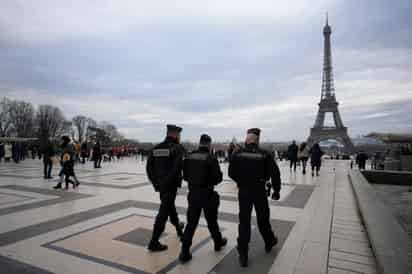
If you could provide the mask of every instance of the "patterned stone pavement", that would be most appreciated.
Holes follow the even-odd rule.
[[[41,160],[26,160],[20,164],[0,162],[0,273],[211,273],[309,273],[376,273],[376,261],[369,248],[368,239],[358,215],[356,203],[347,178],[348,162],[340,161],[325,161],[320,177],[291,173],[285,161],[280,164],[283,184],[280,201],[270,201],[271,213],[271,222],[280,242],[269,255],[264,252],[264,244],[254,223],[253,227],[249,269],[242,269],[238,266],[236,247],[238,206],[235,185],[227,176],[227,165],[221,164],[225,175],[224,181],[217,189],[221,197],[219,220],[223,233],[229,240],[228,246],[220,252],[215,252],[203,218],[193,240],[193,261],[182,266],[177,259],[181,244],[169,224],[161,240],[170,246],[167,252],[156,254],[148,253],[145,246],[150,238],[152,226],[159,204],[158,195],[154,192],[145,175],[145,162],[131,158],[103,164],[103,169],[93,169],[91,163],[76,166],[77,175],[81,182],[79,189],[53,190],[56,179],[47,181],[42,178]],[[176,203],[181,219],[185,220],[187,189],[184,184],[178,195]],[[54,168],[53,175],[57,178],[58,167]]]

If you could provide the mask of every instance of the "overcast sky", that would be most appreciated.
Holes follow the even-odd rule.
[[[247,127],[261,127],[263,140],[284,141],[293,139],[304,140],[314,122],[320,98],[323,45],[322,29],[325,22],[325,12],[329,11],[329,22],[332,27],[332,49],[336,94],[343,120],[352,137],[373,131],[412,132],[412,6],[409,0],[322,0],[256,1],[222,0],[197,1],[193,0],[67,1],[34,1],[2,0],[0,6],[0,95],[30,101],[35,104],[53,104],[59,106],[68,118],[78,114],[112,122],[128,137],[146,141],[158,141],[163,138],[166,122],[183,126],[183,139],[198,140],[200,133],[210,133],[215,140],[229,140],[234,136],[242,140]]]

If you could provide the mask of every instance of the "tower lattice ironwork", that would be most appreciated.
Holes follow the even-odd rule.
[[[330,39],[332,31],[331,27],[328,22],[328,16],[326,16],[326,24],[323,29],[324,41],[324,49],[323,68],[322,83],[321,98],[317,115],[314,126],[310,131],[310,136],[308,139],[308,143],[309,147],[318,142],[324,140],[333,139],[338,141],[343,145],[346,152],[350,153],[354,152],[354,146],[347,133],[347,129],[343,124],[338,108],[339,103],[336,101],[333,77],[331,46],[331,41]],[[335,126],[331,127],[325,126],[325,117],[326,113],[332,113]]]

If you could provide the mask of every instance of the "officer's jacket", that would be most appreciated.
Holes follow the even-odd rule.
[[[279,192],[281,182],[279,169],[272,155],[268,152],[259,148],[257,145],[249,144],[242,148],[239,149],[233,153],[231,161],[229,165],[229,177],[233,179],[237,183],[238,187],[246,187],[250,188],[257,187],[264,187],[267,181],[271,180],[274,191]]]
[[[207,148],[200,147],[199,149],[191,153],[185,158],[184,163],[184,167],[183,172],[184,176],[184,180],[188,182],[189,186],[189,190],[198,189],[208,189],[213,190],[214,186],[220,183],[223,177],[217,158],[211,154]]]
[[[165,141],[155,146],[149,155],[146,167],[147,174],[149,179],[152,183],[156,191],[164,192],[167,191],[174,190],[181,186],[182,178],[184,148],[172,138],[166,137]]]

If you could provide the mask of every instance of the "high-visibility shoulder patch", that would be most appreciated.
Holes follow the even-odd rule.
[[[238,154],[237,153],[237,157],[244,158],[252,160],[262,160],[264,157],[264,155],[260,153],[243,152],[242,152]]]
[[[208,154],[202,153],[192,153],[186,158],[189,160],[200,160],[204,161],[208,159]]]
[[[170,150],[168,149],[154,149],[153,152],[153,156],[156,157],[169,157],[170,155]]]

